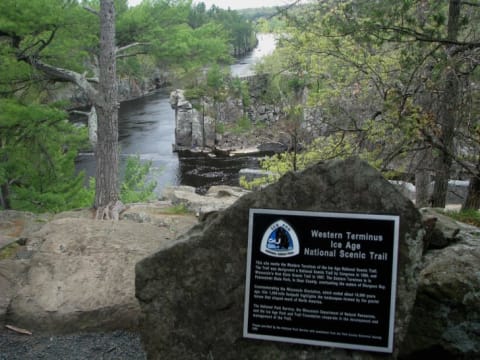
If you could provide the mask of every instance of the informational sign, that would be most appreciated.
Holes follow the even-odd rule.
[[[250,209],[245,300],[244,327],[244,337],[248,338],[389,353],[393,352],[393,341],[399,233],[399,216],[345,213],[329,213],[255,209]]]

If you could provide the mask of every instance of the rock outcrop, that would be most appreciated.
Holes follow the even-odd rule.
[[[143,314],[140,327],[143,341],[149,358],[156,359],[267,359],[354,359],[384,358],[384,355],[337,349],[327,349],[244,339],[242,335],[249,208],[264,208],[311,211],[337,211],[396,214],[401,215],[398,276],[395,323],[395,357],[405,336],[415,298],[423,246],[422,242],[423,230],[420,215],[409,200],[405,198],[377,172],[364,162],[353,159],[345,161],[334,161],[316,165],[299,174],[289,173],[278,182],[260,191],[244,196],[229,208],[195,227],[176,243],[139,262],[136,267],[136,295],[140,302]]]
[[[412,314],[412,318],[401,353],[403,359],[443,358],[454,359],[477,359],[480,352],[480,230],[476,227],[471,226],[454,221],[437,211],[430,209],[422,209],[426,221],[430,221],[436,216],[436,222],[430,230],[434,238],[423,259],[424,264],[420,273],[420,278],[416,301]]]
[[[142,204],[132,204],[123,214],[120,223],[91,221],[93,214],[90,209],[40,215],[15,211],[0,211],[0,327],[6,324],[22,327],[37,332],[63,333],[81,330],[99,331],[136,326],[140,312],[138,304],[133,297],[134,289],[133,273],[135,261],[165,248],[161,253],[153,255],[138,265],[138,269],[148,269],[137,282],[146,286],[136,291],[147,301],[143,306],[147,310],[142,321],[144,335],[151,357],[155,358],[160,351],[150,341],[159,341],[160,346],[168,348],[174,343],[168,358],[188,358],[191,354],[182,352],[192,344],[194,351],[224,359],[263,359],[312,358],[319,356],[327,359],[376,357],[371,354],[254,341],[241,338],[241,320],[244,274],[244,261],[246,241],[244,212],[250,207],[270,207],[315,210],[331,210],[340,207],[364,212],[367,206],[378,212],[385,209],[390,213],[399,207],[397,195],[368,171],[365,179],[346,179],[344,166],[335,167],[333,162],[330,166],[312,169],[303,175],[289,175],[279,183],[257,194],[248,195],[236,188],[214,187],[208,196],[197,196],[192,189],[182,189],[186,197],[178,196],[177,201],[189,207],[215,205],[216,210],[186,236],[174,240],[197,223],[194,215],[170,215],[171,200]],[[398,307],[396,354],[403,360],[430,358],[476,359],[480,350],[480,228],[454,221],[439,209],[420,209],[427,232],[421,246],[403,245],[401,261],[412,259],[402,269]],[[407,310],[415,284],[415,274],[419,274],[418,289],[413,309]],[[379,194],[378,199],[361,203],[366,193]],[[355,163],[349,169],[365,174],[365,168]],[[423,251],[422,264],[416,269],[418,256]],[[407,323],[409,323],[404,342],[399,345]],[[405,257],[405,249],[411,249],[413,258]],[[178,304],[162,303],[166,298],[175,300]],[[353,188],[355,195],[353,200],[346,199]],[[202,200],[192,202],[189,192]],[[150,262],[163,259],[159,267]],[[408,227],[402,216],[403,233]],[[236,202],[222,214],[217,212]],[[168,316],[160,317],[164,310]],[[145,335],[145,331],[157,333]]]
[[[173,205],[183,205],[190,211],[194,213],[202,220],[211,213],[223,210],[230,206],[241,197],[251,192],[238,187],[224,186],[211,186],[205,195],[200,195],[195,193],[195,188],[188,186],[179,186],[165,189],[164,195]]]
[[[30,259],[22,260],[16,257],[0,261],[0,321],[35,331],[44,331],[50,333],[67,333],[76,331],[121,329],[136,328],[140,311],[138,303],[134,295],[134,268],[137,261],[153,253],[170,242],[197,222],[193,215],[169,215],[165,204],[134,204],[123,215],[123,220],[118,222],[106,221],[95,221],[91,210],[73,211],[57,215],[54,220],[43,226],[41,230],[27,236],[24,247],[30,254]]]
[[[189,149],[197,147],[205,148],[203,147],[213,148],[215,145],[215,123],[214,119],[195,109],[191,103],[185,98],[184,90],[174,90],[170,96],[170,102],[171,106],[175,111],[175,119],[176,123],[175,130],[175,146],[179,149],[185,148]]]

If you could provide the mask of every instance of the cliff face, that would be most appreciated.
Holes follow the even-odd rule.
[[[232,93],[221,101],[215,101],[209,98],[205,97],[200,100],[190,100],[186,98],[184,90],[178,89],[172,92],[170,98],[170,104],[175,111],[176,127],[176,134],[175,146],[177,150],[189,150],[196,149],[228,151],[250,148],[260,149],[263,145],[275,143],[275,152],[285,151],[289,146],[290,140],[284,133],[278,131],[277,124],[282,117],[282,110],[280,106],[266,103],[262,98],[261,94],[266,90],[266,77],[259,75],[240,79],[249,86],[248,104],[239,96]]]
[[[123,76],[117,79],[118,93],[120,102],[140,97],[148,94],[157,89],[167,86],[168,82],[168,75],[158,70],[141,78],[137,78],[128,76]],[[81,108],[89,105],[89,101],[83,92],[75,85],[68,83],[51,85],[46,91],[47,100],[50,102],[61,101],[67,101],[71,104],[70,108]]]

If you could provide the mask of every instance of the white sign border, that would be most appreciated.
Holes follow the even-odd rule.
[[[321,212],[307,211],[267,209],[250,208],[249,213],[248,241],[244,309],[244,316],[243,337],[253,339],[274,341],[328,347],[334,347],[346,349],[366,351],[371,351],[387,353],[393,353],[395,312],[397,283],[398,261],[399,236],[400,226],[400,216],[396,215],[358,213]],[[388,340],[388,344],[386,347],[362,345],[346,343],[313,340],[287,337],[255,334],[248,332],[250,288],[253,233],[253,218],[254,214],[262,214],[285,215],[332,218],[361,219],[366,220],[370,219],[375,220],[390,220],[394,222],[394,241],[393,248],[390,308]]]

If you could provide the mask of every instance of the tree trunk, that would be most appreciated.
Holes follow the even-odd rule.
[[[10,199],[9,192],[9,187],[8,183],[7,183],[0,185],[0,206],[5,210],[11,209]]]
[[[432,155],[430,147],[420,151],[417,156],[418,162],[415,172],[415,203],[417,208],[429,207],[431,205],[430,190],[431,175],[433,171],[432,160]]]
[[[468,193],[465,203],[462,207],[462,210],[478,210],[480,207],[480,175],[476,175],[478,176],[473,176],[471,177],[469,186]]]
[[[445,84],[438,108],[438,117],[441,130],[440,141],[441,152],[438,161],[438,165],[437,172],[435,176],[435,183],[432,198],[432,207],[445,207],[451,167],[453,162],[456,115],[459,91],[459,86],[458,82],[454,56],[451,56],[453,45],[447,45],[445,49],[448,63],[445,70]],[[448,39],[454,41],[457,39],[459,29],[460,15],[460,0],[450,0],[449,5],[448,32]]]
[[[96,149],[96,186],[95,205],[97,209],[103,208],[118,200],[118,159],[119,155],[118,142],[118,112],[116,74],[115,41],[115,12],[113,0],[101,0],[100,15],[100,55],[99,59],[100,71],[100,80],[99,93],[95,102],[98,118],[98,141]]]
[[[415,197],[415,203],[417,208],[421,208],[430,206],[430,198],[428,193],[430,181],[430,172],[426,169],[423,168],[416,171],[415,176],[415,186],[416,190]]]
[[[480,207],[480,156],[477,159],[476,171],[476,175],[471,177],[470,180],[467,197],[463,206],[462,205],[462,210],[478,210]]]

